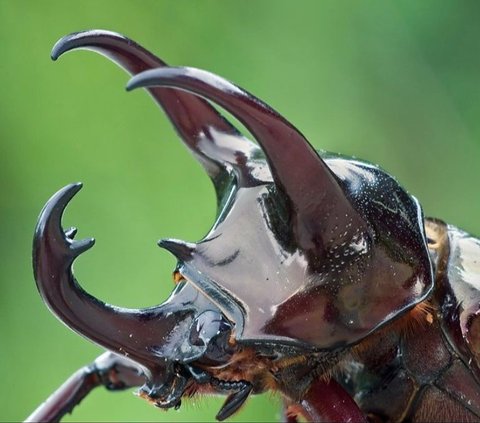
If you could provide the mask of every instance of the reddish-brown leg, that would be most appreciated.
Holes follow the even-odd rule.
[[[297,416],[300,415],[299,410],[296,409],[296,404],[292,402],[285,399],[284,399],[283,403],[282,416],[281,421],[284,423],[298,423]]]
[[[333,379],[326,381],[318,379],[310,388],[304,397],[300,402],[296,403],[287,404],[285,414],[286,422],[297,422],[296,417],[301,416],[310,422],[361,423],[367,422],[366,418],[355,402],[345,390]]]
[[[121,390],[143,385],[145,380],[141,370],[130,361],[111,353],[106,353],[98,357],[91,365],[78,370],[26,419],[25,422],[58,422],[86,397],[93,389],[99,386],[104,386],[110,390]]]

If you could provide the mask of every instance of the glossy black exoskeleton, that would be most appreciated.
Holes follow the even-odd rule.
[[[34,268],[38,289],[49,309],[71,328],[109,351],[78,372],[29,417],[29,421],[55,421],[71,410],[94,387],[103,385],[112,390],[140,386],[140,395],[160,408],[179,407],[181,398],[200,393],[222,393],[228,396],[217,417],[220,421],[234,414],[250,395],[275,389],[285,402],[285,417],[292,422],[300,415],[311,421],[372,421],[479,420],[480,398],[478,394],[479,306],[476,257],[480,255],[480,241],[438,220],[424,219],[419,203],[390,176],[376,166],[348,158],[317,153],[298,130],[262,101],[220,77],[200,69],[171,67],[125,37],[105,30],[71,34],[57,42],[51,55],[55,59],[67,51],[83,48],[101,53],[134,75],[127,89],[145,87],[165,111],[192,154],[201,162],[216,188],[218,204],[217,219],[208,234],[195,244],[166,238],[158,243],[179,259],[174,275],[177,287],[165,303],[147,309],[123,309],[103,303],[82,290],[71,272],[74,260],[93,245],[93,240],[74,241],[75,229],[64,231],[60,225],[63,211],[82,185],[74,183],[60,190],[47,203],[40,216],[34,239]],[[256,139],[258,146],[243,136],[210,105],[209,101],[221,106],[241,121]]]

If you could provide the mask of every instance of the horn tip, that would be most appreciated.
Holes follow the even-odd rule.
[[[83,183],[81,182],[77,182],[66,186],[65,189],[65,191],[72,194],[72,196],[79,192],[83,187]]]
[[[79,255],[93,247],[95,243],[95,239],[93,238],[88,238],[80,241],[74,241],[70,247],[72,252],[74,256],[79,256]]]
[[[145,87],[151,85],[153,82],[152,77],[154,77],[158,69],[151,69],[142,72],[132,77],[128,82],[126,86],[126,91],[131,91],[135,89]]]
[[[131,78],[128,82],[125,89],[126,89],[127,92],[129,92],[137,88],[139,88],[138,81],[139,80],[135,78]]]
[[[187,261],[191,259],[194,251],[195,251],[195,244],[185,242],[180,240],[172,239],[162,239],[157,242],[159,247],[165,249],[171,253],[180,260]]]
[[[85,30],[71,33],[59,39],[55,44],[51,52],[51,59],[55,61],[62,55],[67,52],[79,48],[87,48],[97,43],[104,43],[113,42],[117,40],[129,41],[122,35],[112,31],[97,29]]]
[[[72,183],[64,187],[57,192],[49,201],[49,203],[59,204],[64,206],[82,189],[83,185],[80,181],[76,183]]]
[[[56,42],[52,49],[50,56],[53,61],[56,61],[59,57],[72,48],[73,48],[72,43],[72,42],[76,37],[76,36],[81,33],[73,33],[63,37]]]
[[[79,182],[70,184],[64,187],[55,193],[48,201],[41,213],[40,217],[40,221],[59,220],[64,211],[68,204],[71,200],[78,192],[82,188],[83,184]]]

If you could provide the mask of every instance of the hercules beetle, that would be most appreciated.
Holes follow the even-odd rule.
[[[292,423],[300,416],[310,421],[478,421],[480,417],[479,363],[480,347],[480,295],[476,257],[480,256],[480,240],[439,220],[423,217],[420,204],[390,176],[374,165],[344,157],[317,153],[295,127],[257,98],[220,77],[199,69],[171,67],[132,41],[114,32],[90,31],[67,35],[56,44],[51,55],[54,60],[67,51],[84,48],[104,55],[134,75],[126,89],[145,87],[167,114],[183,141],[204,167],[216,189],[218,210],[216,222],[205,238],[194,244],[166,238],[159,243],[179,260],[173,276],[177,286],[167,301],[158,306],[137,310],[114,307],[92,297],[79,286],[72,273],[72,261],[93,245],[93,240],[74,241],[75,229],[62,230],[61,214],[82,185],[74,183],[60,190],[49,200],[40,215],[34,238],[33,257],[35,277],[40,294],[51,311],[70,328],[108,350],[90,365],[78,371],[26,420],[31,421],[59,421],[95,387],[103,385],[112,390],[140,386],[139,395],[161,408],[179,407],[181,399],[200,393],[228,395],[216,418],[222,420],[234,414],[250,395],[275,389],[285,403],[284,418]],[[245,125],[260,145],[250,142],[213,108],[208,101],[223,107]]]

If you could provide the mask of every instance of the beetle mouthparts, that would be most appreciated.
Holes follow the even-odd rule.
[[[181,368],[181,365],[176,365],[174,373],[161,380],[157,383],[147,383],[138,391],[138,395],[150,402],[157,407],[164,409],[180,407],[182,397],[186,389],[189,378],[186,371]]]

